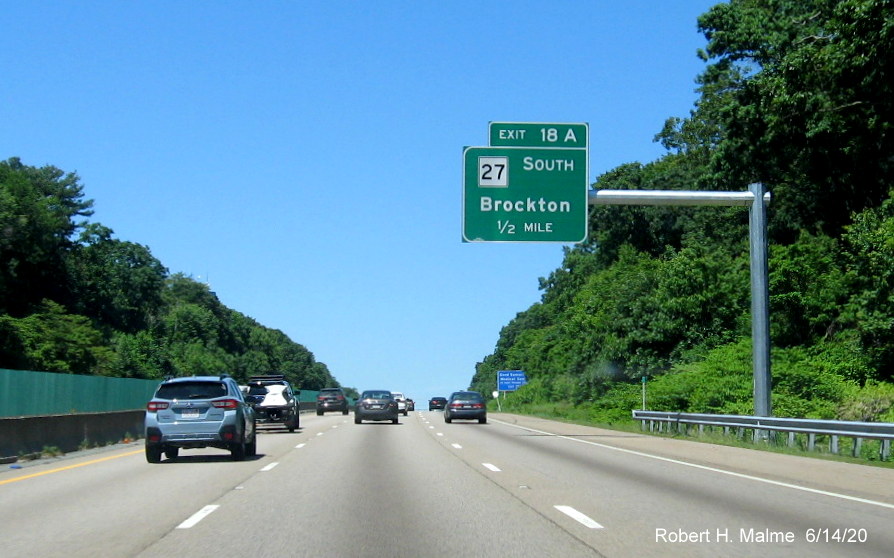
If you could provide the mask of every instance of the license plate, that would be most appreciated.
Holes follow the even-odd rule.
[[[200,414],[198,409],[187,409],[182,412],[182,418],[199,418]]]
[[[371,405],[371,408],[374,409],[382,409],[383,407],[383,405]]]

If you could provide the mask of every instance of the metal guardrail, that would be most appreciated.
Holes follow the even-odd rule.
[[[853,456],[859,456],[863,438],[880,440],[880,458],[887,461],[891,456],[891,442],[894,438],[894,423],[881,423],[849,421],[729,415],[633,410],[633,419],[642,421],[643,430],[655,431],[656,423],[661,433],[663,424],[668,425],[668,432],[674,426],[680,431],[687,431],[689,425],[698,425],[701,433],[705,427],[722,427],[727,434],[731,428],[736,428],[740,436],[747,430],[751,430],[755,440],[761,437],[761,433],[769,431],[788,433],[788,446],[795,446],[795,434],[806,434],[808,438],[807,448],[811,451],[815,450],[817,436],[830,436],[830,453],[839,454],[839,441],[840,437],[853,438]]]

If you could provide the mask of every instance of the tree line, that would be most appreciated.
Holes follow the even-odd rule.
[[[747,190],[750,183],[762,182],[772,194],[769,221],[773,412],[780,416],[894,421],[894,64],[894,3],[889,0],[733,0],[713,7],[697,19],[707,44],[697,54],[707,65],[696,79],[698,98],[688,117],[669,117],[654,138],[667,152],[655,162],[624,164],[597,177],[594,189]],[[471,387],[488,393],[496,388],[497,370],[526,370],[529,381],[509,401],[552,407],[569,404],[588,417],[608,421],[626,419],[640,404],[642,378],[649,382],[649,408],[676,411],[752,414],[748,211],[741,208],[707,208],[603,206],[590,209],[588,242],[565,249],[562,265],[540,281],[541,301],[519,313],[500,332],[494,351],[477,364]]]
[[[146,246],[115,238],[112,228],[91,221],[93,201],[85,198],[79,176],[48,165],[37,169],[14,157],[0,163],[0,368],[137,378],[160,379],[167,376],[228,374],[242,381],[253,375],[282,373],[299,389],[315,390],[339,385],[324,363],[316,361],[312,352],[280,331],[263,326],[255,320],[222,304],[209,286],[181,273],[171,274]]]

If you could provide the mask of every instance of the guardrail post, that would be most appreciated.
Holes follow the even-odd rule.
[[[853,446],[852,455],[854,457],[859,457],[862,444],[862,438],[857,437],[859,438],[854,438],[854,442]]]
[[[815,451],[816,434],[812,433],[808,433],[808,450],[810,451]]]
[[[793,432],[789,432],[788,435],[788,444],[787,442],[788,447],[794,447],[795,445],[795,433]]]
[[[880,452],[882,461],[887,461],[890,456],[890,449],[891,445],[890,440],[882,440]]]
[[[837,455],[839,452],[839,436],[837,435],[833,435],[831,436],[831,440],[830,449],[831,453]]]

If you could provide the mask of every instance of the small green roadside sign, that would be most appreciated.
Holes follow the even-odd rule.
[[[588,124],[490,123],[491,147],[466,147],[463,156],[463,242],[553,242],[576,243],[585,241],[587,236],[588,190]]]

